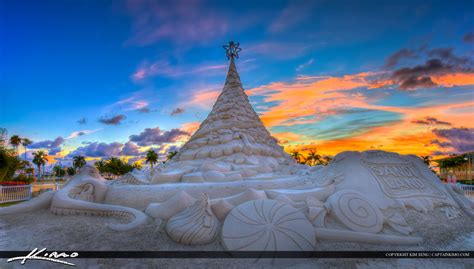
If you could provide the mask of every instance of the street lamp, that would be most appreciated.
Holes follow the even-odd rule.
[[[471,154],[469,153],[465,155],[467,156],[465,158],[464,156],[464,161],[465,159],[468,163],[467,167],[468,171],[466,171],[466,177],[470,178],[469,179],[469,184],[472,185],[471,170]]]

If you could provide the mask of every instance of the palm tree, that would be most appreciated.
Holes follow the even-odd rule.
[[[75,173],[75,169],[72,167],[68,167],[66,170],[66,171],[69,176],[73,176]]]
[[[32,141],[27,138],[23,138],[21,143],[24,147],[24,159],[27,160],[27,155],[26,157],[27,150],[27,146],[28,146],[33,143]]]
[[[42,177],[41,176],[41,167],[43,167],[43,171],[44,170],[44,166],[47,162],[47,155],[44,151],[40,150],[33,153],[34,159],[33,157],[33,162],[38,168],[38,178]],[[44,175],[44,171],[43,172],[43,177]]]
[[[150,169],[153,169],[153,165],[157,163],[158,161],[158,154],[154,151],[151,149],[147,151],[145,160],[146,163],[150,163]]]
[[[171,151],[169,152],[168,153],[166,159],[166,161],[168,161],[172,159],[172,158],[178,154],[178,151]]]
[[[429,167],[430,167],[431,163],[431,156],[420,156],[424,163]]]
[[[313,166],[320,163],[321,161],[321,156],[319,155],[315,149],[313,149],[309,151],[308,155],[307,159],[308,158],[310,164],[308,164]]]
[[[291,153],[291,157],[296,160],[296,162],[301,164],[305,164],[307,160],[303,155],[304,154],[299,153],[299,151],[296,151],[296,150]]]
[[[104,160],[101,159],[101,160],[95,162],[94,165],[99,171],[101,174],[105,173],[106,164]]]
[[[73,157],[73,166],[76,170],[84,166],[85,164],[86,166],[86,161],[84,156],[78,155]]]
[[[326,155],[322,157],[322,164],[324,165],[328,165],[333,159],[333,157],[331,156]]]
[[[295,151],[292,152],[291,155],[299,164],[302,157],[303,157],[301,153],[295,150]]]
[[[61,167],[63,166],[57,165],[56,164],[53,168],[54,175],[59,178],[64,176],[65,174],[65,170]]]
[[[10,139],[9,143],[13,146],[14,146],[17,152],[18,155],[18,147],[21,143],[22,142],[22,138],[21,137],[17,135],[14,135],[10,137]]]

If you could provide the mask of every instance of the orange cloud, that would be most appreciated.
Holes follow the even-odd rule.
[[[276,102],[279,104],[262,113],[261,118],[265,125],[270,127],[280,125],[290,125],[314,122],[314,119],[304,119],[306,117],[311,117],[315,115],[324,115],[333,114],[335,108],[350,107],[359,107],[365,103],[365,97],[361,95],[348,93],[344,91],[360,87],[366,87],[370,84],[366,78],[374,74],[366,72],[353,75],[348,75],[341,77],[307,77],[299,76],[295,83],[288,83],[278,82],[248,90],[248,94],[253,95],[264,95],[264,102]],[[297,120],[303,118],[303,121]],[[292,120],[288,119],[297,119],[296,121]]]
[[[290,132],[283,132],[279,133],[273,133],[272,136],[278,140],[280,145],[286,144],[290,143],[294,141],[302,141],[303,139],[302,135]]]
[[[448,87],[461,86],[474,85],[474,73],[454,73],[452,74],[447,74],[438,76],[434,76],[431,78],[433,82],[441,86]]]
[[[205,88],[193,92],[190,99],[187,101],[181,104],[181,106],[194,106],[199,107],[203,109],[209,109],[213,105],[217,98],[220,93],[221,90],[217,88]]]
[[[298,76],[294,82],[276,82],[248,90],[248,95],[259,95],[264,96],[264,102],[276,102],[277,105],[268,109],[261,114],[262,121],[269,128],[276,126],[315,123],[329,115],[335,115],[348,108],[357,108],[384,111],[400,114],[402,120],[389,123],[383,126],[368,128],[361,133],[343,139],[323,140],[312,139],[306,136],[289,132],[274,134],[278,139],[286,143],[285,149],[289,152],[296,149],[304,151],[308,145],[316,145],[321,154],[333,155],[345,150],[357,150],[382,149],[406,154],[413,153],[424,155],[438,150],[437,146],[430,143],[436,137],[430,130],[441,127],[437,124],[429,125],[415,124],[416,120],[429,117],[433,117],[442,122],[448,122],[453,126],[474,127],[474,122],[465,120],[474,117],[474,101],[470,100],[458,103],[435,105],[419,107],[386,106],[376,104],[381,99],[371,99],[365,95],[354,93],[349,90],[361,87],[373,89],[394,84],[389,80],[373,80],[379,74],[368,72],[338,77],[304,76]],[[448,87],[474,84],[472,74],[451,74],[433,78],[435,83]]]
[[[191,123],[186,123],[181,126],[181,130],[182,130],[189,133],[189,134],[193,134],[199,127],[200,126],[200,122],[189,122]]]

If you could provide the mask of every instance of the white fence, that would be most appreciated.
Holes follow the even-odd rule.
[[[470,200],[474,201],[474,185],[467,185],[459,184],[461,188],[464,192],[464,195],[470,199]]]
[[[50,190],[59,190],[63,184],[59,184],[33,184],[29,185],[9,186],[0,186],[0,204],[10,202],[22,201],[31,199],[33,197],[33,193],[41,193]]]
[[[0,203],[4,203],[11,202],[27,200],[31,199],[33,191],[32,190],[32,185],[21,185],[17,186],[0,186]]]

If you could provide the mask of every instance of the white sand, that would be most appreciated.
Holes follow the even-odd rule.
[[[119,251],[130,250],[223,250],[219,241],[203,246],[185,246],[174,243],[153,223],[134,231],[122,232],[118,233],[110,230],[104,224],[117,221],[115,219],[81,216],[56,216],[46,211],[41,212],[3,216],[0,220],[0,250],[31,250],[36,247],[45,247],[49,249],[68,250],[72,251],[115,250]],[[69,259],[82,268],[227,268],[378,268],[474,268],[474,260],[470,259],[277,259],[269,260],[239,259]],[[410,210],[405,216],[410,224],[415,229],[414,233],[428,239],[420,245],[410,246],[377,245],[324,241],[318,242],[316,250],[469,250],[474,251],[474,222],[465,217],[452,221],[443,222],[446,218],[435,213],[428,218],[421,218],[421,213]],[[60,268],[48,262],[32,261],[23,266],[18,263],[6,263],[6,260],[0,260],[0,268]]]

